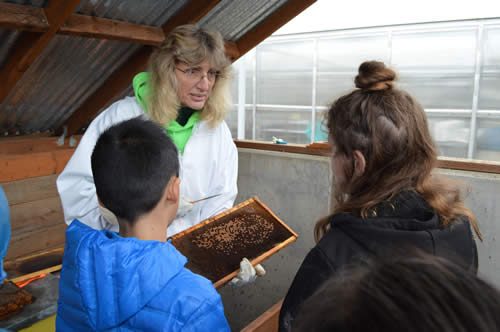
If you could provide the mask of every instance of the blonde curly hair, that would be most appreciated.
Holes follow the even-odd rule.
[[[206,121],[212,127],[217,126],[225,117],[231,105],[230,90],[229,84],[232,74],[230,61],[225,54],[224,41],[220,33],[201,28],[194,25],[183,25],[174,29],[165,40],[152,54],[149,61],[149,71],[151,75],[151,94],[146,100],[147,107],[149,116],[155,121],[162,125],[169,123],[177,118],[178,110],[181,106],[177,91],[178,84],[175,73],[176,63],[183,62],[191,66],[195,66],[206,60],[220,73],[215,83],[208,99],[201,113],[201,118]]]

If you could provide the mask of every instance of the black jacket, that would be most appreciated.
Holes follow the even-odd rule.
[[[322,283],[331,277],[342,268],[363,259],[400,255],[410,255],[415,252],[415,248],[419,249],[431,254],[449,259],[469,270],[477,272],[477,248],[468,221],[464,218],[457,220],[446,228],[442,227],[438,216],[419,194],[412,191],[405,191],[396,196],[393,200],[379,204],[376,208],[376,216],[364,219],[345,213],[333,215],[330,219],[331,228],[308,254],[299,269],[285,298],[280,314],[280,331],[289,331],[293,320],[300,309],[300,305],[318,289]]]

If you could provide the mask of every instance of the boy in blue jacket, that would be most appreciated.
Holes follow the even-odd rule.
[[[167,226],[175,217],[179,200],[179,164],[177,150],[162,128],[149,121],[135,118],[109,128],[98,139],[91,157],[91,165],[99,202],[117,216],[120,228],[119,234],[106,230],[94,230],[75,219],[68,228],[59,291],[58,311],[56,325],[57,331],[99,331],[106,330],[129,331],[229,331],[220,296],[208,280],[185,269],[186,258],[169,243],[165,242]]]

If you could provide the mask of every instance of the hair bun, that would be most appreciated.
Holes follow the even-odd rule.
[[[396,79],[396,72],[393,70],[385,66],[384,62],[374,61],[368,61],[361,64],[358,70],[358,74],[354,81],[356,87],[365,90],[376,91],[387,90],[392,89],[394,82]]]

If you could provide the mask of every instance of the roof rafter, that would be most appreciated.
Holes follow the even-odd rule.
[[[21,35],[13,49],[14,50],[7,60],[0,72],[0,103],[4,100],[25,72],[43,51],[69,16],[73,13],[80,0],[51,0],[43,10],[49,25],[48,30],[42,33],[26,32]]]
[[[59,34],[79,36],[93,38],[119,40],[138,43],[148,45],[158,45],[164,40],[165,36],[162,29],[159,27],[143,25],[97,17],[77,14],[71,14],[55,33]],[[0,27],[11,29],[39,32],[47,32],[50,27],[43,9],[30,6],[6,3],[0,3]]]
[[[241,56],[240,51],[238,48],[237,44],[234,42],[229,41],[225,41],[225,55],[233,61]]]
[[[130,84],[135,74],[145,69],[147,62],[152,51],[150,47],[145,46],[139,50],[134,54],[107,79],[70,117],[65,124],[68,134],[74,134],[84,126],[106,106],[112,101],[114,97],[125,90]],[[170,19],[164,24],[162,28],[166,36],[169,32],[179,25],[198,22],[204,16],[220,2],[220,0],[191,0],[185,5]]]
[[[60,29],[59,33],[62,34],[102,39],[111,39],[138,43],[146,45],[158,45],[166,38],[161,28],[152,26],[142,25],[102,18],[76,14],[72,14],[68,19],[64,25]]]
[[[42,8],[39,8],[30,6],[5,3],[0,3],[0,27],[11,29],[16,29],[40,32],[45,32],[49,27],[45,14]]]
[[[169,31],[176,23],[171,23],[163,28],[152,26],[136,24],[115,20],[84,15],[76,14],[72,14],[60,28],[56,33],[59,34],[101,39],[119,40],[146,45],[157,46],[165,39],[164,29]],[[0,3],[0,27],[10,28],[21,30],[40,32],[46,32],[49,27],[43,9],[24,5]],[[231,59],[235,58],[239,56],[239,52],[237,46],[234,42],[226,41],[226,52]]]

